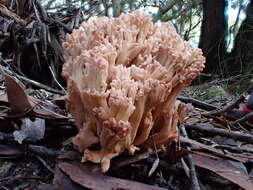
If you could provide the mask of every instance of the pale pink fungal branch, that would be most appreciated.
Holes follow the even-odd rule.
[[[132,154],[141,147],[153,147],[154,143],[158,146],[167,144],[178,139],[178,123],[185,121],[186,111],[184,104],[176,100],[179,94],[203,69],[205,60],[200,49],[194,49],[176,33],[175,29],[167,24],[160,26],[153,23],[149,17],[139,12],[129,14],[124,14],[117,18],[102,17],[82,23],[81,27],[66,37],[66,41],[63,45],[65,49],[65,61],[62,74],[68,82],[68,107],[70,112],[74,117],[80,133],[75,137],[73,143],[84,153],[82,161],[91,161],[95,163],[101,163],[103,173],[109,169],[111,159],[123,152]],[[101,148],[96,151],[88,149],[95,144],[99,144]]]

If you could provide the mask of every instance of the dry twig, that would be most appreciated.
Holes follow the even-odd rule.
[[[22,19],[16,14],[14,13],[6,7],[4,5],[0,4],[0,11],[1,15],[5,16],[11,19],[12,19],[21,25],[25,25],[26,23],[26,21]]]
[[[248,134],[238,131],[231,131],[224,129],[217,128],[213,127],[208,127],[210,126],[203,125],[199,123],[200,124],[188,125],[184,125],[188,128],[197,131],[205,133],[209,135],[217,135],[229,137],[234,139],[250,143],[252,144],[253,142],[253,135]]]
[[[28,148],[29,151],[35,154],[43,156],[52,157],[56,157],[54,158],[58,157],[59,153],[60,155],[60,151],[51,149],[43,146],[33,145],[29,145]]]
[[[179,100],[185,103],[190,103],[194,106],[201,109],[208,111],[217,110],[217,107],[214,106],[210,104],[208,104],[204,102],[191,98],[180,96],[179,95],[178,100]]]
[[[191,178],[191,184],[192,190],[200,190],[200,188],[198,180],[196,171],[195,167],[192,157],[191,153],[190,155],[189,153],[187,157],[188,157],[189,166]],[[186,137],[184,138],[188,138],[188,135],[185,129],[185,127],[183,124],[181,128],[183,135]],[[191,151],[191,149],[188,145],[187,150]]]
[[[212,147],[198,142],[194,140],[190,139],[180,136],[180,142],[183,143],[192,145],[192,147],[202,149],[211,153],[217,156],[218,156],[236,161],[244,163],[245,161],[243,160],[230,155],[231,154],[226,154],[220,150],[217,149]]]
[[[21,80],[30,84],[34,86],[39,88],[44,89],[50,92],[55,93],[62,95],[65,95],[65,93],[61,91],[57,90],[45,85],[35,81],[27,78],[23,76],[19,75],[16,73],[12,72],[7,68],[3,66],[1,66],[5,73],[6,72],[8,74],[13,76],[13,75],[20,80]]]
[[[43,166],[49,170],[50,172],[54,174],[54,169],[50,168],[52,167],[48,165],[45,160],[40,157],[41,156],[36,155],[35,157],[41,162]]]
[[[245,100],[245,96],[243,95],[241,95],[236,101],[231,104],[230,104],[226,106],[222,109],[212,111],[206,114],[207,115],[217,115],[227,112],[231,110],[237,106]]]
[[[233,124],[235,124],[233,125],[237,124],[248,121],[249,120],[253,118],[253,112],[251,112],[247,114],[241,118],[233,122],[230,123]]]
[[[231,152],[240,153],[249,153],[253,154],[253,149],[240,147],[236,147],[232,146],[234,147],[227,145],[219,145],[215,146],[216,148],[225,149]]]

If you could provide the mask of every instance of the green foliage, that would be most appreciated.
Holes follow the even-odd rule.
[[[154,21],[167,22],[173,24],[179,34],[185,39],[194,41],[195,45],[198,43],[199,34],[202,16],[201,0],[135,0],[71,0],[46,0],[42,2],[44,6],[49,12],[60,15],[64,17],[71,16],[77,12],[80,11],[83,20],[89,19],[90,17],[99,16],[118,16],[119,13],[125,13],[130,12],[136,10],[140,10],[144,11],[153,16]]]
[[[211,86],[210,88],[205,89],[203,93],[200,95],[199,95],[196,97],[195,98],[199,100],[204,101],[214,99],[224,98],[228,97],[228,95],[226,91],[225,91],[223,87],[216,85],[215,86]]]
[[[184,39],[188,40],[192,40],[196,41],[195,43],[196,45],[200,34],[199,32],[200,30],[200,26],[202,18],[202,9],[201,2],[198,0],[194,0],[188,1],[186,4],[183,0],[181,1],[177,1],[180,2],[173,6],[173,8],[168,11],[163,15],[162,14],[161,21],[164,22],[171,22],[177,30],[177,31]]]

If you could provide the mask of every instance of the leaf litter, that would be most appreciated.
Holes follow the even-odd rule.
[[[183,93],[178,99],[190,105],[189,121],[184,125],[189,137],[181,136],[179,141],[173,148],[166,150],[161,149],[157,150],[157,156],[154,157],[153,153],[143,153],[128,157],[123,155],[111,161],[114,168],[105,175],[98,172],[99,168],[89,163],[81,164],[79,160],[81,156],[71,142],[71,138],[78,133],[72,117],[65,108],[65,92],[60,84],[65,86],[60,76],[60,68],[63,63],[63,52],[61,46],[62,38],[57,35],[72,31],[57,15],[49,17],[41,7],[39,0],[27,7],[31,13],[26,19],[22,19],[13,11],[1,4],[1,12],[5,11],[5,15],[1,15],[2,20],[0,44],[1,53],[0,57],[2,79],[0,89],[0,162],[3,160],[13,163],[16,167],[11,167],[6,170],[1,170],[0,187],[12,189],[16,188],[23,189],[58,189],[65,190],[94,189],[189,189],[196,179],[202,189],[237,189],[242,188],[248,190],[253,190],[252,174],[253,170],[253,149],[252,145],[253,133],[253,127],[249,117],[243,118],[235,114],[238,106],[243,100],[244,95],[237,97],[230,97],[225,101],[214,104],[189,97],[189,92]],[[192,171],[190,167],[191,160],[196,170]],[[58,28],[59,34],[50,29],[53,27]],[[31,15],[35,20],[27,24]],[[11,47],[7,51],[2,51],[5,46]],[[168,157],[174,157],[173,163]],[[50,172],[49,168],[53,169],[54,173]],[[184,157],[184,164],[180,161]],[[195,173],[197,179],[192,178]],[[37,56],[28,56],[30,53]]]

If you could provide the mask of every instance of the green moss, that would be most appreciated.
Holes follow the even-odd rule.
[[[213,99],[220,98],[224,98],[228,96],[225,90],[220,86],[219,86],[215,85],[217,86],[212,86],[208,88],[206,88],[204,92],[200,95],[196,96],[195,98],[202,101]]]

